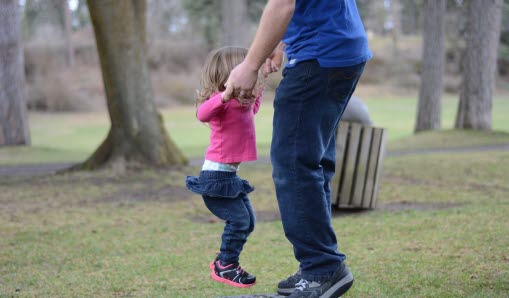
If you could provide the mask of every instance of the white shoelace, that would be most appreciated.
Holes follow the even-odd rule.
[[[307,288],[309,283],[308,281],[304,279],[300,279],[300,281],[294,286],[296,286],[295,289],[297,290],[302,291]]]

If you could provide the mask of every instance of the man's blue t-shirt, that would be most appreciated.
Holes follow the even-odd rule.
[[[287,46],[285,51],[288,58],[287,67],[291,67],[304,60],[317,59],[321,67],[344,67],[359,64],[370,59],[372,55],[369,49],[366,34],[356,6],[355,0],[296,0],[296,4],[294,14],[283,40]]]

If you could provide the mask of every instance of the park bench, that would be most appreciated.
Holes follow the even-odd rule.
[[[353,122],[340,121],[336,135],[336,162],[335,175],[331,183],[331,202],[332,206],[342,209],[372,209],[376,207],[377,201],[379,184],[382,168],[386,138],[386,130],[382,128],[378,128],[371,126]]]

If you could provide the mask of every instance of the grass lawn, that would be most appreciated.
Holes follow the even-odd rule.
[[[109,126],[109,121],[107,115],[103,113],[77,114],[72,113],[31,113],[29,117],[33,147],[26,147],[0,148],[0,164],[38,163],[49,162],[78,162],[89,156],[105,137]],[[365,98],[375,124],[388,129],[389,149],[407,149],[429,147],[427,148],[450,146],[471,146],[489,144],[509,143],[509,134],[497,133],[491,135],[474,133],[473,138],[471,132],[453,132],[449,131],[433,133],[431,139],[412,137],[416,105],[416,98],[402,97],[394,98]],[[166,126],[171,136],[177,144],[190,158],[202,157],[208,142],[209,128],[197,121],[195,117],[195,107],[178,107],[163,111]],[[259,113],[256,118],[258,146],[261,155],[268,155],[272,131],[272,94],[268,93]],[[509,132],[509,97],[499,97],[494,100],[493,117],[493,130]],[[457,99],[452,97],[445,97],[443,104],[443,126],[446,130],[452,128],[457,105]]]
[[[50,176],[24,177],[0,176],[0,297],[68,297],[81,296],[104,297],[212,297],[250,293],[273,293],[278,280],[287,276],[297,269],[290,244],[285,239],[278,213],[269,164],[258,162],[243,165],[240,175],[249,180],[256,188],[251,197],[258,219],[257,227],[249,240],[241,257],[242,266],[258,276],[258,284],[250,289],[238,289],[212,282],[208,274],[208,264],[217,251],[223,226],[205,207],[201,198],[188,192],[183,185],[185,175],[198,173],[198,167],[182,167],[169,170],[143,170],[127,173],[116,173],[111,170]],[[340,244],[357,281],[346,297],[507,297],[509,292],[509,220],[509,151],[491,151],[386,157],[378,207],[375,211],[345,214],[336,212],[333,222]],[[0,148],[0,165],[25,163],[70,162],[82,160],[95,149],[107,132],[108,120],[105,114],[48,114],[32,113],[30,119],[33,147]],[[447,131],[412,135],[416,101],[408,98],[383,99],[366,98],[376,125],[388,128],[390,150],[509,144],[509,135],[503,132],[487,133]],[[202,157],[207,142],[208,128],[195,121],[193,107],[179,107],[164,112],[167,128],[178,145],[191,157]],[[272,103],[266,102],[256,120],[259,146],[262,155],[267,154],[271,135]],[[497,98],[494,103],[493,128],[499,131],[509,131],[509,98]],[[451,128],[457,101],[448,97],[444,102],[444,128]]]
[[[255,163],[245,165],[240,173],[257,188],[251,197],[259,221],[242,254],[241,261],[244,267],[258,276],[258,284],[250,289],[237,289],[210,281],[208,274],[208,264],[218,249],[222,226],[206,209],[198,196],[190,194],[183,187],[184,174],[197,173],[198,168],[189,167],[167,171],[141,171],[127,175],[108,171],[25,178],[21,177],[0,177],[0,297],[68,297],[72,296],[117,297],[206,297],[275,292],[276,281],[297,270],[291,247],[285,239],[280,220],[270,221],[278,216],[269,164]],[[377,211],[351,214],[337,214],[333,221],[340,243],[340,247],[348,256],[348,263],[357,279],[347,297],[506,297],[509,292],[509,222],[506,217],[509,212],[509,152],[491,152],[392,157],[386,159]]]

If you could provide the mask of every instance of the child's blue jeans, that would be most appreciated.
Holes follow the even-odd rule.
[[[331,195],[329,183],[335,172],[335,131],[339,120],[354,90],[364,68],[364,63],[348,67],[322,68],[316,60],[309,60],[300,63],[283,71],[283,79],[277,89],[274,104],[273,135],[271,147],[271,160],[273,168],[273,178],[285,235],[293,245],[295,257],[300,263],[303,279],[319,281],[330,278],[346,257],[338,251],[336,235],[331,224]]]
[[[201,194],[208,209],[216,216],[225,221],[225,225],[222,237],[219,258],[223,264],[228,264],[238,262],[239,256],[248,237],[255,227],[256,218],[252,208],[247,194],[255,189],[247,181],[239,178],[235,172],[213,171],[201,171],[200,177],[187,176],[186,183],[187,188],[196,193]]]

